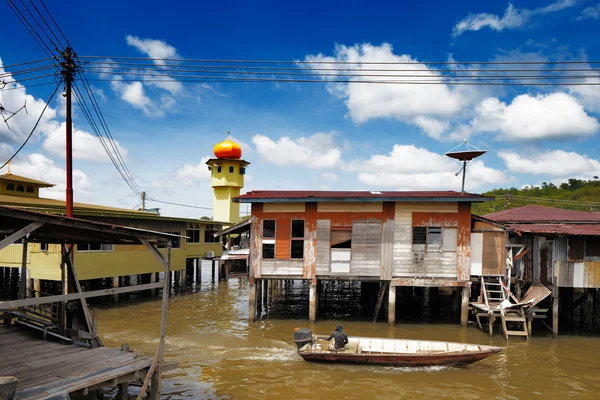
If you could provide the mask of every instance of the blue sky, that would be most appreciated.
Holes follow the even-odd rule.
[[[138,185],[154,198],[211,208],[212,192],[203,160],[212,155],[212,145],[225,138],[228,130],[243,145],[244,157],[249,162],[246,189],[460,190],[460,178],[453,175],[461,166],[442,155],[466,138],[476,146],[489,152],[470,166],[466,188],[477,193],[496,187],[535,185],[544,181],[559,183],[571,177],[590,179],[599,174],[600,87],[487,87],[351,85],[284,83],[187,83],[162,88],[145,81],[127,83],[91,81],[108,124]],[[558,0],[554,1],[483,2],[475,1],[406,4],[386,2],[303,3],[299,5],[286,2],[174,2],[167,8],[164,2],[105,2],[85,4],[72,1],[49,1],[45,2],[79,55],[146,57],[158,54],[195,59],[237,59],[354,61],[600,61],[600,3],[593,1]],[[93,136],[80,111],[75,110],[75,200],[134,208],[139,199],[123,182]],[[13,163],[13,172],[60,184],[45,195],[64,199],[63,102],[60,96],[53,101],[37,133]],[[0,101],[7,110],[18,109],[27,97],[29,114],[20,113],[11,119],[11,131],[0,123],[0,158],[7,159],[23,140],[53,89],[49,86],[27,88],[0,92]],[[0,58],[5,66],[44,57],[42,52],[4,3],[0,36],[11,40],[0,40]],[[162,209],[164,214],[190,216],[210,215],[210,211],[149,203]]]

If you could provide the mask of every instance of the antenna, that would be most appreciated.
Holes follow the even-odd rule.
[[[462,181],[461,194],[465,194],[465,179],[466,175],[467,163],[476,158],[486,153],[486,150],[481,150],[472,145],[468,143],[467,139],[464,139],[463,143],[457,146],[445,154],[445,155],[449,157],[463,162],[463,167],[454,176],[458,176],[462,170]],[[461,146],[465,146],[466,149],[458,150]]]

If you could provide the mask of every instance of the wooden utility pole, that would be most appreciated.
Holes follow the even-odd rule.
[[[142,191],[141,194],[141,201],[142,211],[145,211],[146,209],[146,195],[145,191]]]
[[[73,53],[71,48],[69,46],[62,54],[63,61],[61,63],[62,68],[61,73],[65,83],[65,91],[63,94],[66,99],[66,217],[73,217],[73,194],[72,171],[72,104],[71,100],[72,96],[72,83],[74,79],[75,71],[75,66],[73,58]]]

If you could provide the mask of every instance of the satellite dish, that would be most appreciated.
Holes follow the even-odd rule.
[[[481,150],[472,145],[467,142],[466,138],[463,143],[457,146],[445,154],[445,155],[449,157],[463,162],[463,167],[455,175],[457,176],[462,170],[462,181],[461,194],[465,193],[464,186],[465,188],[465,180],[467,163],[476,158],[486,153],[486,150]],[[464,146],[464,149],[458,150],[461,146]]]

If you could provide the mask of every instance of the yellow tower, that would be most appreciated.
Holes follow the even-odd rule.
[[[216,158],[209,159],[206,163],[211,173],[211,184],[214,192],[213,205],[213,219],[217,221],[236,223],[240,221],[239,204],[232,201],[234,197],[240,196],[240,189],[244,187],[244,176],[246,172],[246,166],[251,164],[241,159],[242,153],[241,147],[237,143],[230,141],[229,134],[226,140],[215,145],[214,150],[214,154]]]

